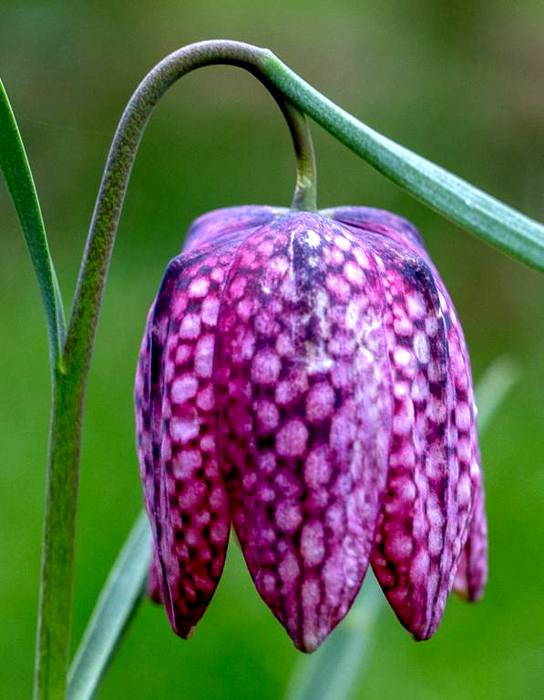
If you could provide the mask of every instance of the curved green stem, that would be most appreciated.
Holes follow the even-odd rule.
[[[296,183],[291,208],[300,211],[315,211],[317,207],[317,178],[315,156],[311,134],[306,116],[277,93],[275,96],[289,126],[295,151],[297,169],[296,174]]]
[[[229,64],[245,68],[267,85],[284,113],[293,139],[297,163],[297,177],[293,207],[315,209],[315,167],[310,133],[304,116],[270,85],[262,72],[263,61],[268,55],[268,51],[237,42],[215,41],[192,45],[169,55],[146,76],[134,93],[120,121],[110,150],[90,227],[60,366],[55,373],[53,410],[50,439],[44,546],[43,550],[34,700],[61,700],[65,695],[70,639],[74,549],[79,473],[79,456],[84,395],[100,306],[123,203],[132,167],[145,126],[154,108],[167,89],[181,77],[200,67],[216,64]]]
[[[122,117],[112,143],[98,197],[84,254],[73,310],[68,329],[65,350],[66,364],[73,370],[81,373],[88,364],[99,307],[123,203],[131,171],[144,128],[152,112],[162,95],[180,78],[198,68],[216,64],[234,65],[246,69],[270,88],[270,83],[262,70],[271,53],[267,50],[234,41],[207,41],[185,47],[167,56],[145,77],[132,96]],[[313,151],[304,118],[281,97],[278,101],[288,121],[297,156],[297,191],[295,199],[297,206],[311,205],[314,177]],[[281,92],[270,90],[277,100]]]

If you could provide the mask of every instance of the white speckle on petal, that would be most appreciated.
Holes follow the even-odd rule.
[[[318,422],[323,420],[329,416],[333,412],[335,396],[333,388],[326,382],[320,382],[312,386],[308,394],[306,401],[306,413],[307,417],[310,422]]]
[[[171,399],[174,404],[181,404],[195,396],[198,388],[198,380],[193,376],[189,374],[186,374],[173,381],[171,388]]]
[[[200,338],[196,346],[195,361],[195,372],[201,377],[206,378],[211,377],[213,368],[214,348],[214,337],[210,334],[206,334]]]
[[[207,293],[209,288],[209,280],[204,277],[200,277],[195,279],[190,283],[188,291],[190,296],[194,298],[200,298],[204,297]]]
[[[429,362],[430,356],[429,344],[426,335],[422,333],[417,333],[414,338],[414,350],[416,357],[419,362],[425,364]]]
[[[276,523],[280,529],[286,532],[292,532],[298,527],[302,520],[302,514],[300,510],[300,506],[296,503],[285,501],[281,501],[276,508],[275,517]]]
[[[266,348],[257,352],[253,359],[251,370],[251,376],[253,381],[260,384],[270,384],[275,382],[279,375],[281,367],[281,362],[276,352],[270,349]]]
[[[210,326],[215,326],[217,320],[219,308],[219,298],[209,298],[202,301],[201,315],[202,321],[206,324]]]
[[[308,430],[302,421],[295,419],[285,424],[280,430],[276,437],[276,448],[279,455],[289,457],[296,457],[301,455],[305,452],[308,435]]]
[[[180,325],[179,332],[179,337],[184,338],[191,339],[195,339],[199,336],[200,332],[200,317],[195,314],[188,314],[183,317]]]
[[[329,451],[327,446],[320,446],[311,451],[306,460],[304,472],[305,481],[310,488],[316,489],[329,481],[331,474],[331,468]]]
[[[322,525],[318,522],[306,524],[302,529],[300,546],[302,555],[307,565],[314,566],[320,563],[323,559],[325,552],[323,536],[324,535]]]
[[[170,422],[170,432],[172,439],[184,443],[188,442],[197,436],[199,432],[199,421],[196,416],[188,418],[173,417]]]
[[[320,242],[320,238],[319,234],[314,231],[310,229],[306,231],[306,241],[309,246],[314,247],[314,248],[319,246]]]
[[[288,552],[283,559],[278,568],[278,572],[283,582],[286,586],[290,586],[296,580],[300,573],[300,569],[296,557],[292,552]]]

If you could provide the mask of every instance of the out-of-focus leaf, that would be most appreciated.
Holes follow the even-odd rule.
[[[142,512],[139,516],[109,575],[92,615],[72,664],[69,676],[68,693],[68,700],[86,700],[93,697],[110,660],[140,600],[150,566],[151,535],[146,514]]]

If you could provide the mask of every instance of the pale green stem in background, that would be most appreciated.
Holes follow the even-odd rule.
[[[69,700],[83,700],[93,697],[110,659],[136,609],[145,587],[151,561],[151,532],[146,514],[141,512],[132,529],[130,534],[111,571],[98,600],[70,669],[67,696]]]
[[[476,401],[478,409],[478,423],[480,434],[487,430],[493,417],[520,376],[520,369],[509,357],[500,357],[491,364],[480,378],[476,388]]]
[[[373,629],[382,611],[386,606],[386,600],[373,575],[369,572],[363,588],[346,618],[312,656],[302,657],[297,664],[286,693],[286,700],[350,700],[356,688],[360,689],[361,680],[371,654],[374,636]],[[507,357],[498,359],[491,364],[481,378],[476,389],[477,401],[479,413],[478,420],[480,434],[487,430],[494,415],[504,401],[519,376],[518,368]]]

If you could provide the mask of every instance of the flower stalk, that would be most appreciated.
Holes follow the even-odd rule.
[[[181,77],[201,66],[227,64],[245,68],[267,83],[261,69],[267,51],[237,42],[217,41],[192,45],[176,52],[162,61],[144,79],[133,95],[121,119],[110,150],[90,227],[60,365],[54,373],[52,410],[38,627],[34,700],[61,700],[65,695],[70,643],[74,550],[83,404],[97,321],[116,234],[131,170],[144,129],[154,108],[167,89]],[[297,161],[297,175],[293,207],[301,209],[315,208],[315,166],[311,140],[304,116],[286,102],[278,91],[271,90],[286,118],[294,144]]]
[[[83,396],[85,378],[71,373],[65,373],[57,369],[54,374],[46,505],[37,640],[34,698],[64,699],[71,629],[71,615],[73,584],[73,570],[77,501]]]

